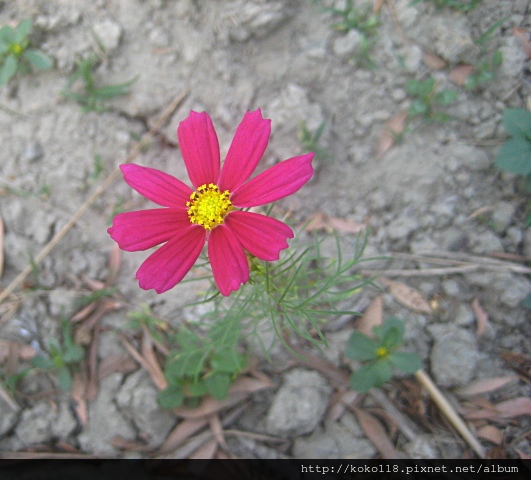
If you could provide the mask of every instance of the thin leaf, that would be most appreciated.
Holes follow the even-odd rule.
[[[380,137],[376,150],[376,157],[379,158],[383,157],[394,145],[397,139],[404,131],[406,126],[406,122],[408,114],[408,110],[403,110],[387,121],[384,126],[384,129]]]
[[[364,312],[363,316],[356,322],[356,326],[357,330],[366,335],[370,337],[373,333],[373,329],[374,327],[382,324],[383,318],[383,303],[382,296],[378,294],[372,301],[369,305]]]
[[[401,370],[406,373],[414,373],[422,368],[422,361],[419,356],[413,353],[405,352],[395,352],[389,355],[389,359],[395,367]]]
[[[165,453],[173,451],[179,447],[189,438],[208,424],[208,418],[191,419],[186,419],[178,423],[174,429],[168,435],[159,450],[159,454]]]
[[[400,282],[396,282],[392,281],[390,285],[390,291],[394,298],[403,306],[417,313],[432,314],[432,310],[429,304],[420,293],[416,290]]]
[[[521,28],[514,26],[513,29],[513,33],[520,41],[526,57],[525,59],[527,60],[531,59],[531,41],[528,33],[526,29]]]
[[[474,71],[475,67],[472,65],[459,65],[450,71],[448,78],[454,83],[459,86],[463,86],[467,80],[467,79]]]
[[[505,435],[503,431],[492,425],[485,425],[477,430],[478,437],[485,439],[496,445],[501,445],[504,439]]]
[[[447,62],[442,58],[432,52],[424,51],[423,54],[423,61],[426,66],[432,70],[440,70],[446,68]]]
[[[467,385],[456,390],[456,394],[462,397],[472,397],[477,395],[481,395],[485,393],[489,393],[499,389],[512,382],[513,382],[519,379],[516,375],[512,375],[505,377],[482,378],[481,380],[477,380]]]
[[[9,54],[6,58],[0,71],[0,85],[7,84],[16,73],[18,66],[18,60],[13,54]]]
[[[349,359],[362,361],[371,360],[377,358],[376,351],[379,345],[375,340],[357,331],[353,331],[348,340],[345,350],[345,354]]]
[[[39,50],[29,48],[24,51],[22,55],[24,58],[30,62],[32,66],[40,70],[49,70],[53,65],[52,59]]]
[[[383,457],[385,459],[392,459],[403,458],[403,456],[394,448],[393,443],[382,425],[378,419],[366,411],[355,407],[352,407],[359,423],[364,432]]]
[[[0,215],[0,280],[1,278],[3,273],[4,259],[4,225],[3,220],[1,214]]]
[[[472,303],[471,306],[475,316],[477,323],[476,335],[479,337],[483,335],[488,324],[488,314],[484,310],[479,303],[479,299],[475,298]]]

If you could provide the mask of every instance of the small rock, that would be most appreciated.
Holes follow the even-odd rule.
[[[61,402],[56,416],[51,423],[51,431],[54,437],[62,439],[68,438],[73,432],[77,426],[77,422],[67,402]]]
[[[49,311],[51,316],[56,317],[64,316],[69,318],[74,313],[75,309],[78,305],[79,294],[73,291],[62,288],[57,288],[49,292]]]
[[[408,46],[405,50],[404,55],[404,66],[406,71],[410,73],[418,72],[421,67],[423,59],[423,53],[422,49],[418,46],[413,44]]]
[[[388,235],[390,239],[397,241],[406,242],[410,234],[415,231],[419,228],[419,224],[417,219],[412,217],[406,216],[400,216],[391,222],[387,227]]]
[[[498,232],[502,232],[506,230],[510,225],[515,212],[515,206],[508,202],[502,201],[497,204],[494,209],[491,219],[495,227]]]
[[[150,441],[150,445],[157,446],[161,444],[175,424],[176,418],[174,414],[168,410],[164,410],[157,402],[158,391],[150,379],[148,374],[145,370],[141,369],[136,372],[131,374],[124,383],[116,398],[118,404],[123,413],[135,423],[140,431],[149,435]]]
[[[473,232],[469,235],[471,248],[474,253],[485,254],[490,254],[490,253],[503,251],[503,245],[498,235],[490,230],[485,230],[481,232]]]
[[[18,418],[18,414],[6,403],[2,397],[0,397],[0,438],[10,430],[16,423]]]
[[[523,252],[526,257],[526,258],[531,259],[531,228],[527,228],[524,239],[524,245]]]
[[[321,420],[327,406],[328,401],[329,387],[326,381],[318,372],[301,369],[295,369],[284,376],[284,383],[277,393],[267,413],[265,421],[266,430],[271,434],[283,436],[288,435],[302,435],[313,431]]]
[[[461,289],[459,283],[455,280],[453,279],[449,279],[442,282],[442,288],[443,290],[446,294],[447,295],[451,297],[457,297],[461,291]]]
[[[336,39],[333,44],[333,51],[335,55],[341,58],[345,58],[351,56],[355,53],[360,49],[363,37],[361,33],[357,29],[352,29],[346,34]]]
[[[515,248],[519,246],[519,245],[523,240],[524,236],[522,231],[517,227],[514,226],[507,228],[506,235],[507,235],[507,239],[512,243],[513,248]]]
[[[506,274],[498,278],[494,288],[501,290],[499,301],[504,305],[511,308],[515,308],[520,307],[523,301],[531,292],[531,282],[523,277]]]
[[[440,56],[452,64],[463,63],[468,63],[475,64],[479,53],[479,48],[474,42],[470,35],[470,25],[468,19],[464,16],[460,14],[455,14],[447,15],[441,14],[436,16],[432,16],[426,26],[428,30],[428,35],[435,52]]]
[[[319,428],[310,437],[302,437],[295,439],[293,450],[295,457],[300,458],[331,459],[343,458],[358,459],[364,459],[371,458],[375,455],[376,451],[371,442],[367,440],[356,419],[352,414],[346,412],[339,421],[327,420],[325,422],[324,428]]]
[[[404,446],[404,451],[408,454],[410,458],[415,459],[434,459],[441,458],[439,453],[435,445],[437,441],[433,436],[429,435],[419,435],[412,441],[408,443]]]
[[[50,405],[46,402],[39,402],[34,407],[24,410],[20,420],[15,430],[15,432],[18,437],[24,444],[29,445],[40,443],[50,440],[52,436],[51,428],[52,420],[52,411]]]
[[[475,372],[478,356],[477,340],[474,334],[468,331],[453,326],[433,325],[429,329],[435,341],[430,357],[431,363],[431,370],[438,384],[443,387],[463,386],[473,378]]]
[[[101,382],[97,398],[93,403],[89,404],[89,413],[88,424],[85,429],[78,437],[79,444],[84,451],[103,454],[112,454],[116,453],[115,448],[110,444],[113,437],[118,435],[126,439],[134,439],[136,435],[133,427],[130,421],[125,418],[117,408],[113,400],[115,397],[122,381],[123,375],[119,373],[115,373],[110,375]]]
[[[474,324],[475,320],[475,316],[472,310],[468,305],[460,304],[457,309],[453,322],[456,325],[461,326],[468,327]]]
[[[122,27],[117,23],[110,19],[105,19],[93,25],[93,29],[97,39],[107,53],[114,51],[119,45],[122,34]]]
[[[36,141],[31,141],[27,146],[24,152],[24,158],[30,162],[34,162],[39,159],[43,156],[43,149],[40,143]]]

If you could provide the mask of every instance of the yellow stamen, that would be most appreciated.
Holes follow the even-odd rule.
[[[379,347],[376,351],[376,353],[377,357],[382,358],[388,356],[389,353],[387,348],[383,347]]]
[[[231,193],[227,190],[222,193],[218,187],[211,183],[202,185],[190,196],[190,201],[186,203],[188,210],[188,215],[191,223],[197,224],[203,226],[206,230],[210,230],[219,224],[223,223],[225,215],[233,209],[232,203],[229,198]]]
[[[12,44],[11,47],[12,52],[17,56],[19,56],[22,52],[22,47],[20,44],[16,43],[17,44]]]

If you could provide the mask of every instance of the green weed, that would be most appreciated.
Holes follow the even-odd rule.
[[[25,19],[16,27],[5,26],[0,29],[0,85],[6,84],[19,73],[27,73],[31,67],[41,70],[47,70],[51,68],[53,64],[52,60],[40,50],[30,47],[30,41],[29,37],[32,27],[32,23],[30,19]]]
[[[364,393],[371,389],[380,387],[389,381],[392,377],[394,367],[406,373],[414,373],[422,367],[422,361],[416,354],[397,351],[403,344],[403,340],[405,329],[403,320],[396,318],[388,318],[379,326],[373,327],[374,337],[370,337],[358,331],[352,333],[347,343],[345,354],[350,359],[362,362],[362,366],[351,374],[350,383],[352,389]]]
[[[495,166],[500,169],[524,177],[527,191],[531,193],[531,113],[523,109],[506,109],[503,114],[503,124],[506,130],[509,135],[509,139],[502,145],[498,152],[495,162]],[[531,226],[531,203],[527,209],[526,227]]]
[[[75,101],[80,104],[84,112],[94,111],[97,112],[102,112],[106,110],[104,103],[112,98],[128,94],[130,90],[130,86],[136,81],[137,77],[123,83],[113,85],[97,86],[94,76],[94,71],[97,66],[97,61],[96,56],[92,55],[84,59],[76,61],[76,67],[73,73],[70,77],[66,86],[61,93],[63,97]],[[73,89],[79,80],[82,84],[80,88]]]
[[[443,8],[448,8],[466,13],[475,9],[483,0],[413,0],[409,5],[414,5],[423,1],[429,1],[434,4],[435,4],[436,8],[442,9]]]
[[[317,159],[326,160],[330,158],[330,154],[327,149],[320,145],[320,139],[326,126],[326,122],[324,120],[315,131],[311,132],[304,121],[300,121],[299,124],[299,128],[298,137],[304,152],[314,152]]]
[[[71,370],[84,359],[84,350],[81,346],[74,343],[71,331],[71,322],[67,319],[61,320],[62,342],[55,338],[51,338],[48,342],[48,356],[38,355],[32,359],[32,363],[33,367],[49,371],[58,375],[59,384],[63,390],[67,391],[71,389],[72,379]]]
[[[441,122],[450,120],[452,118],[445,113],[440,111],[440,107],[446,106],[454,103],[457,98],[457,91],[449,89],[437,90],[436,80],[432,77],[425,80],[420,80],[412,79],[407,82],[406,87],[407,93],[413,97],[412,103],[408,110],[409,116],[421,116],[428,120]]]

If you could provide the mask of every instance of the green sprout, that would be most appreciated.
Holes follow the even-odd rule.
[[[448,8],[452,9],[466,13],[476,8],[483,0],[429,0],[439,9],[444,8]],[[428,0],[412,0],[411,5],[412,5]]]
[[[301,121],[299,124],[299,128],[298,137],[304,152],[314,152],[316,158],[324,160],[328,159],[330,155],[327,149],[321,146],[319,142],[327,123],[324,120],[313,133],[309,130],[305,122]]]
[[[48,356],[38,355],[32,359],[32,363],[33,367],[49,371],[58,375],[59,384],[63,390],[67,391],[71,389],[72,380],[71,369],[82,361],[84,357],[84,349],[79,345],[75,344],[71,332],[71,322],[67,319],[61,320],[62,340],[62,344],[57,338],[51,338],[48,343]]]
[[[408,110],[409,116],[421,116],[428,120],[441,122],[449,120],[450,116],[437,110],[441,106],[445,106],[453,103],[457,98],[457,94],[456,90],[446,89],[438,91],[435,78],[431,77],[424,80],[419,80],[413,79],[408,81],[406,85],[406,89],[409,95],[413,96],[413,101]]]
[[[498,152],[495,162],[495,166],[500,169],[524,177],[526,190],[531,194],[531,113],[523,109],[506,109],[503,113],[503,124],[510,138],[502,145]],[[526,227],[531,226],[531,202],[528,202],[527,211]]]
[[[350,359],[362,362],[362,366],[351,374],[350,383],[352,389],[364,393],[371,389],[380,387],[391,379],[394,366],[406,373],[414,373],[422,367],[422,360],[414,353],[396,351],[402,346],[405,328],[403,321],[397,318],[388,318],[379,326],[373,327],[374,338],[357,331],[352,333],[347,343],[345,354]]]
[[[52,60],[46,55],[37,49],[30,47],[29,35],[32,28],[32,23],[30,19],[25,19],[16,27],[5,26],[0,29],[0,85],[6,84],[18,73],[28,73],[30,66],[40,70],[47,70],[51,68],[53,64]]]
[[[359,48],[354,57],[362,67],[371,69],[377,67],[370,55],[372,49],[376,42],[376,37],[380,24],[380,20],[378,15],[372,12],[371,6],[367,3],[357,7],[353,5],[353,0],[347,0],[343,9],[331,7],[325,8],[324,11],[328,12],[341,19],[332,25],[333,29],[343,33],[346,33],[352,30],[358,31],[360,35],[360,43]]]
[[[61,93],[63,97],[75,101],[81,105],[83,111],[86,112],[92,111],[99,112],[107,111],[103,104],[107,101],[115,97],[125,95],[129,93],[131,85],[136,81],[137,77],[120,84],[101,86],[97,86],[94,77],[94,71],[97,65],[97,61],[96,56],[92,55],[84,59],[76,61],[76,67],[73,73],[70,77],[65,88]],[[82,83],[82,88],[74,89],[74,86],[80,79]]]

